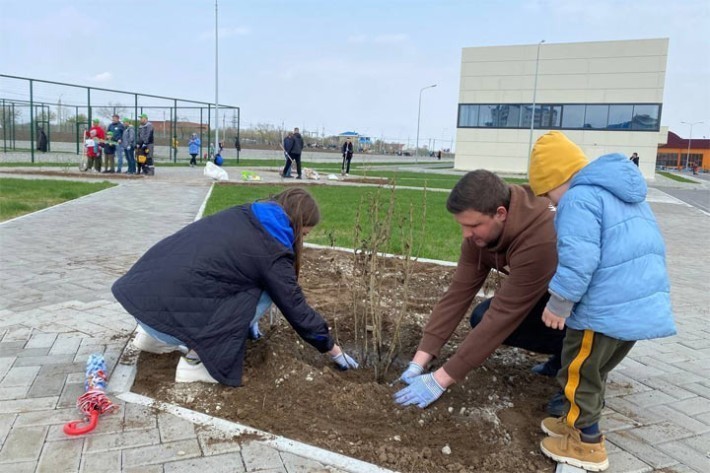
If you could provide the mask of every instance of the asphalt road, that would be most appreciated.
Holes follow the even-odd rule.
[[[674,188],[658,187],[658,189],[670,195],[710,214],[710,189],[682,189]]]

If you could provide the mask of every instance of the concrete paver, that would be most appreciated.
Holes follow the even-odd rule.
[[[240,472],[324,472],[369,471],[360,467],[338,469],[312,456],[309,448],[284,450],[277,444],[254,441],[245,442],[221,430],[160,410],[118,400],[121,409],[115,414],[103,416],[97,430],[87,437],[69,438],[62,431],[63,424],[76,418],[75,399],[83,393],[84,365],[88,353],[103,352],[112,371],[136,323],[113,299],[109,287],[149,246],[194,220],[211,184],[195,169],[163,168],[154,179],[120,181],[119,186],[38,213],[0,224],[0,471],[96,471],[187,472],[221,471]],[[701,237],[710,233],[709,215],[657,189],[650,189],[649,198],[666,240],[672,299],[680,333],[672,338],[640,342],[610,378],[603,426],[608,432],[611,472],[643,472],[661,468],[681,473],[710,471],[710,280],[708,273],[710,259]],[[276,173],[262,172],[265,182],[280,182]]]

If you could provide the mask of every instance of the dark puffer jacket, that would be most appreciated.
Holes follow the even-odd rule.
[[[240,386],[249,325],[255,313],[257,302],[262,291],[266,291],[291,325],[304,340],[323,353],[332,349],[334,343],[323,317],[308,305],[295,276],[294,253],[265,228],[248,205],[231,208],[193,223],[158,243],[139,259],[129,272],[114,283],[112,290],[115,297],[131,315],[153,328],[177,338],[196,351],[212,377],[225,385]],[[288,219],[281,208],[274,204],[280,214],[279,225],[288,225]]]

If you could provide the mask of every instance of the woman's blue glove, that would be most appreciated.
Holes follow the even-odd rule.
[[[330,356],[339,369],[344,371],[350,369],[356,369],[360,366],[355,360],[344,352],[342,352],[336,356]]]
[[[416,405],[420,408],[425,408],[438,399],[444,393],[445,389],[439,385],[434,378],[433,373],[419,376],[412,378],[409,385],[394,394],[395,402],[403,406]]]
[[[401,381],[409,385],[415,377],[419,376],[423,373],[424,369],[422,366],[412,361],[408,364],[407,368],[398,379],[398,381]]]

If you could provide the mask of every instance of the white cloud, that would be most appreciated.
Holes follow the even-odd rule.
[[[106,82],[110,81],[113,77],[111,73],[109,72],[102,72],[91,77],[90,80],[96,82]]]

